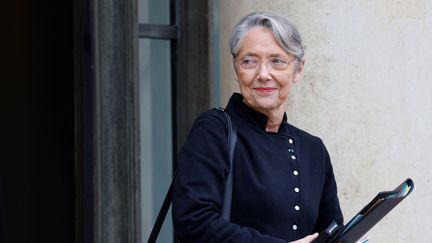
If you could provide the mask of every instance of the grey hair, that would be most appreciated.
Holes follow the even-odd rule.
[[[242,18],[234,28],[229,41],[230,49],[233,58],[235,58],[239,51],[242,39],[249,30],[254,27],[263,27],[269,29],[273,34],[279,45],[284,49],[286,53],[294,55],[299,60],[303,60],[304,54],[304,48],[301,37],[295,25],[286,17],[274,11],[262,11],[251,13]]]

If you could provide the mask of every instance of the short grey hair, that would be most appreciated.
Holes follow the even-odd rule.
[[[263,27],[269,29],[273,34],[279,45],[284,49],[286,53],[294,55],[299,60],[303,60],[304,54],[304,48],[301,37],[295,25],[286,17],[274,11],[260,11],[251,13],[242,18],[234,28],[229,41],[230,49],[233,58],[235,58],[239,51],[242,39],[249,30],[254,27]]]

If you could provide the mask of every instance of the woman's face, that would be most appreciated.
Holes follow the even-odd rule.
[[[293,83],[298,81],[303,71],[304,61],[298,62],[293,55],[288,55],[276,41],[271,31],[262,27],[252,27],[246,34],[241,41],[241,45],[234,62],[236,78],[239,83],[241,93],[244,98],[244,102],[252,108],[265,114],[274,110],[284,110],[284,106]]]

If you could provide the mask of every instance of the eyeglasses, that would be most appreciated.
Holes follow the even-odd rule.
[[[235,62],[237,62],[243,70],[245,72],[250,74],[254,74],[258,72],[261,68],[262,60],[255,57],[245,56],[247,57],[244,57],[239,60],[235,59]],[[296,58],[291,59],[293,60],[287,61],[286,59],[279,57],[272,57],[266,61],[267,67],[267,68],[271,67],[271,69],[277,72],[278,71],[285,71],[288,67],[290,63],[296,59]]]

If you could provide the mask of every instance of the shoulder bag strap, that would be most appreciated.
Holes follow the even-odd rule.
[[[229,172],[226,183],[222,213],[223,218],[229,221],[230,216],[232,195],[233,183],[233,164],[234,158],[235,146],[237,142],[237,133],[235,129],[232,124],[231,120],[227,112],[225,112],[223,108],[216,109],[221,112],[225,117],[227,121],[228,129],[228,143],[229,151],[230,167]],[[177,173],[175,174],[158,215],[148,240],[148,243],[155,243],[172,201],[173,195],[173,186]]]
[[[235,129],[227,112],[223,111],[221,108],[218,110],[222,110],[222,112],[226,118],[227,119],[228,129],[228,140],[229,154],[230,166],[225,188],[224,200],[222,213],[222,217],[228,221],[230,220],[231,204],[232,199],[233,181],[233,165],[235,148],[237,141],[237,133]]]

